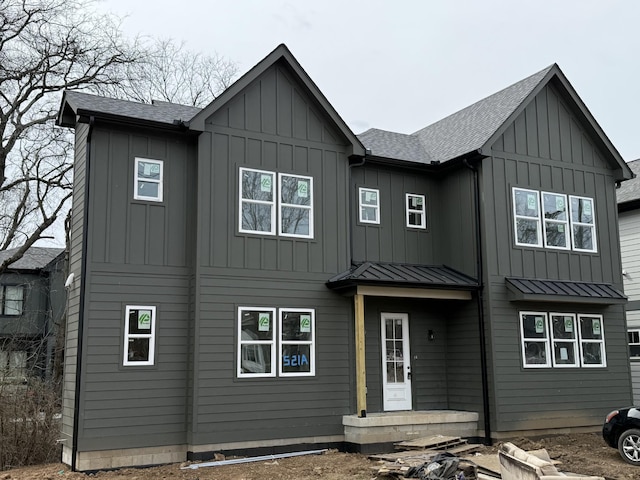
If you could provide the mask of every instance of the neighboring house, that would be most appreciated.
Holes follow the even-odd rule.
[[[626,311],[630,359],[633,390],[633,400],[636,405],[640,402],[640,247],[640,176],[640,160],[635,160],[627,163],[636,177],[622,184],[617,192],[621,252],[624,286],[624,290],[629,300],[626,306]]]
[[[53,374],[55,351],[58,329],[62,324],[66,307],[65,276],[65,256],[64,249],[56,248],[30,247],[21,258],[10,264],[4,272],[0,274],[0,383],[25,382],[30,377],[49,379]],[[0,251],[0,263],[13,255],[18,248]]]
[[[356,137],[283,44],[202,110],[159,102],[148,105],[66,91],[57,123],[76,130],[76,154],[70,266],[76,280],[70,285],[63,418],[63,461],[80,470],[158,463],[205,457],[214,451],[263,453],[329,446],[365,451],[385,448],[393,441],[429,432],[498,439],[518,435],[598,429],[610,408],[631,402],[615,193],[615,184],[633,176],[556,64],[411,135],[371,129]]]

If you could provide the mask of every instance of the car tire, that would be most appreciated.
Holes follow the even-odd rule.
[[[618,441],[618,449],[620,454],[625,461],[633,465],[640,466],[640,430],[636,429],[629,429],[622,433]]]

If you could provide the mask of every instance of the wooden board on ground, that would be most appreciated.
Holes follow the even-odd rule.
[[[394,452],[390,453],[374,454],[367,456],[373,460],[379,460],[389,462],[396,462],[402,464],[408,464],[416,462],[417,465],[430,461],[434,456],[442,452],[438,452],[431,450],[405,450],[407,451]]]
[[[489,455],[480,455],[468,456],[464,457],[465,459],[475,463],[477,465],[479,472],[498,478],[501,478],[500,462],[497,454],[493,454]]]
[[[415,449],[440,448],[447,446],[452,446],[464,443],[460,437],[454,437],[439,435],[434,435],[436,436],[423,437],[411,440],[400,442],[395,444],[396,449]]]

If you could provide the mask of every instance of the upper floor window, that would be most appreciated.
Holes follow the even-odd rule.
[[[521,344],[523,363],[524,368],[567,367],[606,367],[606,361],[603,326],[603,319],[601,315],[591,315],[568,313],[520,312]]]
[[[578,251],[597,252],[596,243],[595,224],[593,199],[585,197],[570,196],[567,203],[567,195],[563,194],[519,188],[513,188],[514,227],[515,243],[520,246],[544,247],[558,249],[572,249]]]
[[[628,330],[628,337],[630,356],[632,358],[640,359],[640,329]]]
[[[240,167],[240,186],[239,231],[245,233],[256,233],[270,235],[276,235],[276,215],[279,235],[306,238],[313,238],[313,182],[311,177],[281,173],[276,177],[275,172],[244,168]]]
[[[125,319],[124,348],[124,354],[123,365],[128,366],[141,365],[154,365],[155,336],[156,310],[156,306],[126,306]]]
[[[134,196],[134,199],[161,202],[163,201],[163,161],[143,158],[135,158]]]
[[[406,193],[406,225],[410,228],[417,228],[426,229],[425,199],[425,195],[412,194]]]
[[[366,223],[379,224],[380,220],[379,209],[380,211],[379,195],[379,191],[376,189],[365,188],[361,187],[359,190],[359,222]]]
[[[592,252],[596,252],[595,218],[593,200],[590,198],[574,196],[570,196],[572,233],[572,246],[574,250]]]
[[[4,285],[0,287],[0,314],[6,316],[17,316],[23,314],[24,298],[24,287],[20,285]]]

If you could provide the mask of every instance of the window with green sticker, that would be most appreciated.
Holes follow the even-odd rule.
[[[279,198],[280,202],[279,219],[279,234],[285,236],[311,238],[313,237],[313,232],[312,177],[283,174],[279,174]]]
[[[314,338],[314,311],[307,309],[280,309],[280,343],[279,376],[297,376],[314,375],[315,371]]]
[[[155,338],[156,306],[126,306],[125,315],[124,354],[123,365],[128,366],[136,365],[140,366],[145,365],[153,365],[155,352]]]
[[[134,199],[161,202],[163,201],[163,161],[143,158],[135,158],[134,194]]]
[[[274,362],[275,354],[275,322],[276,309],[268,307],[238,307],[238,331],[239,343],[237,373],[238,377],[266,377],[275,376]]]

